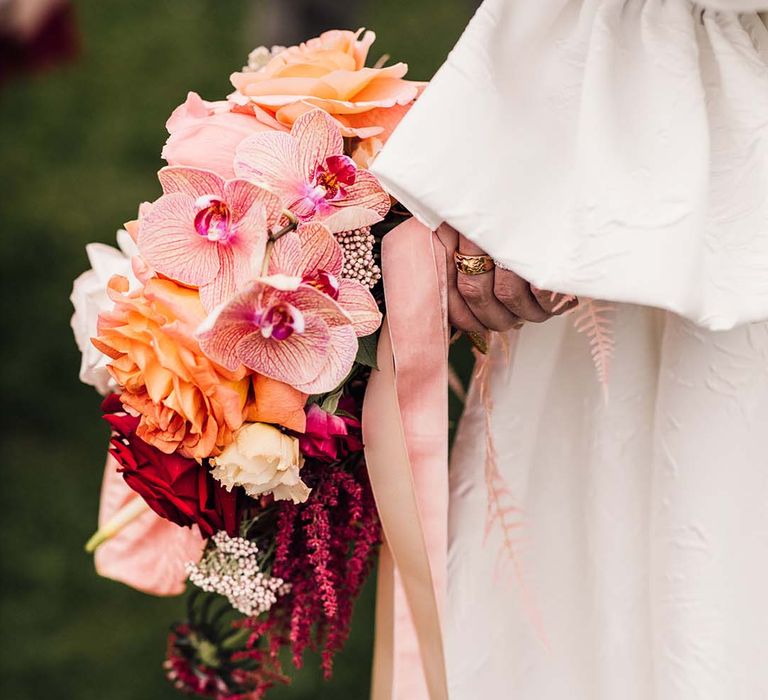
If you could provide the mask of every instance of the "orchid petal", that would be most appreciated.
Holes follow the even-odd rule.
[[[294,123],[291,133],[298,143],[298,149],[300,156],[300,167],[304,178],[311,179],[314,175],[317,166],[322,165],[328,157],[344,153],[343,140],[339,129],[334,120],[324,111],[317,109],[302,114]]]
[[[294,386],[314,378],[324,365],[329,348],[331,333],[326,324],[318,316],[306,316],[303,333],[295,333],[285,340],[278,340],[267,338],[257,331],[250,334],[237,343],[237,354],[242,364],[259,374]]]
[[[137,243],[142,256],[146,262],[162,274],[186,284],[197,285],[207,284],[215,277],[219,269],[219,260],[215,245],[197,233],[193,225],[196,213],[194,201],[188,194],[174,193],[165,195],[158,199],[140,225]]]
[[[240,237],[230,246],[234,253],[234,278],[237,291],[243,290],[261,274],[268,239],[265,235],[258,238]]]
[[[337,300],[339,304],[351,318],[353,327],[357,336],[360,337],[372,334],[378,329],[381,323],[382,317],[375,300],[369,290],[356,280],[342,279],[340,282],[339,295]]]
[[[299,226],[297,232],[301,241],[303,256],[303,264],[305,268],[305,274],[310,274],[323,270],[338,277],[341,275],[343,263],[343,253],[341,247],[334,237],[326,227],[319,223],[308,223]]]
[[[282,274],[301,277],[304,274],[302,248],[300,239],[297,232],[293,231],[279,238],[273,246],[269,261],[269,272],[271,275],[278,274]]]
[[[205,320],[197,330],[195,337],[198,341],[201,349],[209,358],[231,371],[236,370],[241,364],[236,352],[237,344],[244,338],[256,330],[253,319],[256,302],[252,294],[247,291],[235,297],[226,304],[219,307]]]
[[[334,201],[333,205],[337,207],[360,207],[372,210],[383,217],[387,214],[391,206],[390,198],[374,175],[364,169],[359,169],[354,183],[346,187],[346,196],[342,199]]]
[[[219,271],[215,278],[208,284],[200,287],[200,299],[206,311],[210,311],[217,306],[233,297],[237,290],[235,275],[236,259],[242,259],[242,256],[235,256],[233,249],[229,246],[217,244],[217,250],[220,264]]]
[[[288,133],[264,133],[251,136],[239,144],[235,154],[234,169],[239,178],[244,178],[264,186],[283,200],[286,206],[293,202],[299,195],[304,179],[300,169],[300,157],[295,139]]]
[[[220,176],[211,171],[181,166],[165,166],[157,174],[165,194],[180,193],[188,194],[195,199],[205,195],[212,195],[223,199],[225,182]]]
[[[244,288],[246,284],[260,275],[269,239],[269,229],[267,215],[263,205],[257,200],[241,219],[235,225],[232,238],[229,243],[235,253],[235,279],[238,290]]]
[[[341,274],[343,259],[341,248],[333,236],[322,224],[316,223],[300,224],[297,231],[284,236],[275,243],[270,260],[269,269],[271,274],[280,273],[307,278],[322,270],[337,277]]]
[[[279,198],[274,194],[263,188],[258,186],[247,180],[235,179],[227,182],[224,187],[224,198],[232,214],[235,225],[248,215],[253,208],[263,211],[262,217],[264,221],[263,228],[266,229],[275,225],[280,219],[282,215],[282,205]]]
[[[301,284],[301,280],[300,276],[283,274],[272,274],[268,276],[262,277],[259,281],[264,284],[269,286],[274,290],[292,292],[298,290]]]
[[[331,214],[322,220],[322,224],[332,233],[338,233],[346,231],[350,231],[374,225],[383,219],[382,215],[373,210],[357,206],[351,206],[336,210]]]
[[[309,285],[302,285],[299,289],[284,293],[281,298],[304,312],[320,316],[329,326],[349,325],[351,320],[348,314],[338,303],[325,293]]]
[[[328,344],[328,350],[325,361],[320,371],[313,379],[302,384],[293,384],[298,390],[308,394],[318,394],[332,391],[346,378],[352,368],[357,352],[357,340],[353,328],[348,325],[335,327],[330,329],[330,340]]]

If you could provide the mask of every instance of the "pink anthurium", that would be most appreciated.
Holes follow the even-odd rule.
[[[280,201],[275,195],[243,179],[225,180],[211,171],[185,167],[165,167],[158,174],[164,193],[140,218],[137,244],[142,257],[158,272],[183,284],[199,287],[202,304],[209,310],[228,299],[260,274],[270,229],[278,224],[282,211]]]
[[[279,196],[284,206],[303,221],[326,218],[341,208],[352,207],[368,209],[383,217],[390,208],[390,199],[377,180],[370,172],[357,166],[353,160],[344,154],[343,138],[335,121],[324,111],[317,109],[305,113],[296,119],[290,133],[268,132],[254,134],[241,142],[236,151],[234,169],[237,175],[262,185]]]
[[[225,367],[234,369],[242,365],[261,375],[286,383],[305,393],[323,393],[333,389],[345,378],[352,366],[357,350],[356,334],[349,316],[332,297],[314,286],[303,283],[301,278],[282,275],[272,275],[258,279],[210,315],[198,330],[197,338],[204,353]]]
[[[330,231],[321,223],[313,222],[298,225],[297,230],[282,237],[275,244],[269,260],[269,273],[300,277],[303,284],[312,286],[333,298],[349,316],[357,336],[369,335],[377,330],[381,322],[381,314],[375,301],[369,290],[358,281],[341,278],[343,259],[342,249]]]
[[[97,572],[102,576],[116,580],[152,595],[178,595],[184,592],[187,575],[185,567],[187,562],[199,562],[206,543],[196,526],[191,528],[181,527],[157,515],[126,483],[115,458],[110,455],[107,460],[101,494],[101,503],[99,513],[99,526],[105,526],[120,511],[134,503],[145,506],[137,515],[95,550],[95,563]]]

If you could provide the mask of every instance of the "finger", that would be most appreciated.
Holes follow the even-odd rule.
[[[494,293],[497,299],[511,312],[525,321],[542,322],[550,318],[552,314],[543,308],[539,303],[533,293],[528,282],[510,270],[496,268],[494,284]]]
[[[473,313],[458,291],[458,289],[449,289],[447,297],[447,307],[448,319],[451,325],[461,331],[483,333],[487,331],[486,327]]]
[[[454,263],[453,255],[458,245],[458,232],[446,225],[442,225],[435,234],[446,259],[447,283],[447,310],[449,323],[461,331],[482,333],[486,331],[485,327],[474,315],[458,291],[457,282],[458,273]]]
[[[462,297],[475,317],[489,329],[497,331],[505,331],[513,327],[519,322],[519,318],[508,310],[494,295],[494,270],[478,275],[470,275],[458,273],[457,287]],[[484,251],[478,246],[460,234],[459,239],[459,251],[466,255],[485,255]]]
[[[435,233],[438,239],[441,243],[450,253],[452,255],[454,251],[458,249],[459,243],[459,232],[448,224],[441,224]]]
[[[469,255],[486,255],[485,251],[472,241],[461,234],[459,234],[458,241],[458,249],[462,254]]]
[[[539,304],[543,309],[552,315],[559,315],[573,308],[578,304],[578,300],[575,296],[558,293],[547,290],[541,290],[531,284],[531,291]]]

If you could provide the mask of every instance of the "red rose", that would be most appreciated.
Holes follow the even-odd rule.
[[[353,452],[359,451],[364,447],[361,438],[361,422],[352,415],[356,409],[354,401],[348,397],[344,397],[339,404],[339,408],[344,412],[339,415],[329,413],[322,409],[316,404],[312,404],[307,410],[306,428],[304,434],[298,434],[301,452],[304,456],[327,462],[336,461]]]
[[[112,426],[113,433],[110,442],[110,452],[120,464],[123,476],[128,486],[140,495],[157,514],[181,526],[197,524],[204,536],[209,537],[221,530],[226,530],[230,536],[238,536],[240,516],[237,493],[228,491],[215,481],[206,467],[176,453],[166,454],[140,439],[135,433],[140,419],[127,414],[117,395],[113,394],[103,402],[104,419]]]

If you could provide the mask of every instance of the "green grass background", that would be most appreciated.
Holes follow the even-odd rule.
[[[228,74],[242,65],[249,48],[281,37],[264,35],[269,6],[253,0],[85,0],[75,3],[83,43],[81,56],[73,64],[39,76],[22,78],[0,88],[0,247],[2,295],[2,385],[2,484],[0,488],[0,645],[0,696],[12,700],[157,700],[176,697],[160,671],[168,625],[181,613],[181,599],[154,599],[97,576],[82,546],[94,528],[107,433],[99,415],[99,396],[77,381],[79,358],[69,327],[71,309],[68,298],[73,278],[87,267],[84,245],[91,240],[113,243],[116,228],[134,216],[138,202],[158,196],[156,177],[167,115],[193,89],[208,99],[219,99],[229,91]],[[411,77],[428,79],[444,58],[473,10],[472,0],[348,0],[351,28],[366,25],[379,33],[374,50],[411,63]],[[359,604],[348,649],[338,658],[335,680],[324,685],[314,663],[299,674],[291,687],[272,692],[272,699],[337,698],[355,700],[367,697],[373,622],[373,586],[369,586]]]

